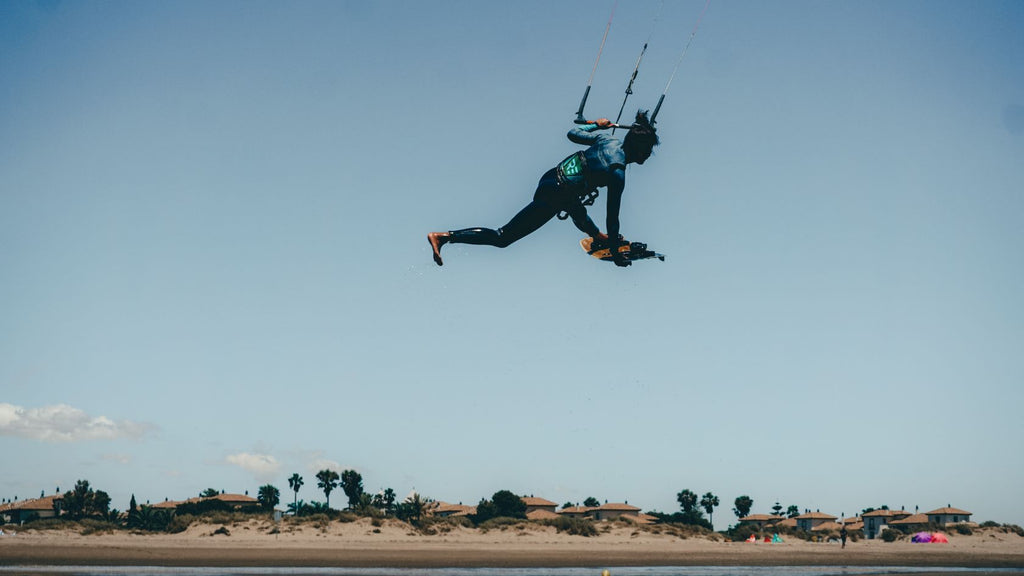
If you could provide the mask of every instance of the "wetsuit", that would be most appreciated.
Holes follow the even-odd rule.
[[[608,192],[606,226],[609,237],[618,239],[619,229],[618,216],[625,179],[626,158],[620,140],[603,134],[595,133],[596,125],[575,126],[567,135],[572,142],[590,146],[568,157],[541,177],[531,203],[514,216],[505,226],[497,229],[473,228],[451,231],[449,242],[506,247],[538,229],[561,211],[566,211],[578,229],[595,238],[600,232],[587,213],[581,199],[590,191],[599,187],[606,187]]]

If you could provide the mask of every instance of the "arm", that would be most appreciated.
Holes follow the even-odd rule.
[[[600,129],[604,129],[611,127],[612,123],[607,118],[600,118],[592,124],[585,124],[575,125],[567,134],[568,139],[573,142],[578,144],[590,146],[597,142],[599,135],[593,132]]]
[[[625,183],[625,172],[623,167],[617,167],[610,173],[610,180],[607,188],[608,192],[607,207],[607,233],[609,238],[608,243],[611,248],[614,261],[617,266],[622,267],[629,266],[631,263],[625,255],[618,251],[618,247],[622,244],[619,234],[620,234],[619,212]]]
[[[609,176],[607,205],[606,226],[607,233],[612,242],[617,241],[620,231],[619,214],[622,196],[625,184],[625,172],[623,167],[616,167]]]

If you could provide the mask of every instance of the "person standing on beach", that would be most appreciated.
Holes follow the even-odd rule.
[[[845,524],[841,527],[840,533],[841,541],[841,548],[845,548],[847,540],[848,533]]]

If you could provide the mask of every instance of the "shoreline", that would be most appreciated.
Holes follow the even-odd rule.
[[[29,530],[12,537],[0,537],[0,566],[118,566],[292,568],[581,568],[673,566],[754,566],[883,567],[1015,569],[1024,575],[1024,536],[987,532],[950,538],[950,544],[887,543],[877,540],[850,542],[844,550],[838,543],[813,543],[791,538],[780,544],[714,541],[706,538],[681,538],[626,526],[609,527],[596,536],[586,537],[557,533],[552,527],[534,526],[485,531],[460,527],[434,535],[419,534],[400,524],[374,525],[361,521],[317,526],[279,526],[255,522],[196,525],[179,534],[106,533],[85,535],[69,530]]]

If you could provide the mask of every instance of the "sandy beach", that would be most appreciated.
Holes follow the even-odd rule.
[[[525,525],[484,532],[457,526],[444,533],[423,535],[398,522],[385,522],[377,527],[365,519],[348,523],[333,522],[323,526],[282,524],[277,527],[265,521],[236,522],[230,525],[194,525],[180,534],[134,534],[125,532],[83,535],[69,530],[21,531],[15,536],[0,537],[0,566],[44,565],[133,566],[342,567],[584,567],[651,566],[905,566],[934,567],[1017,568],[1024,572],[1024,537],[988,530],[969,536],[951,536],[949,544],[886,543],[881,540],[850,542],[844,550],[838,543],[811,543],[790,538],[782,543],[737,543],[695,538],[684,539],[620,524],[604,527],[598,536],[588,537],[559,534],[551,526]]]

